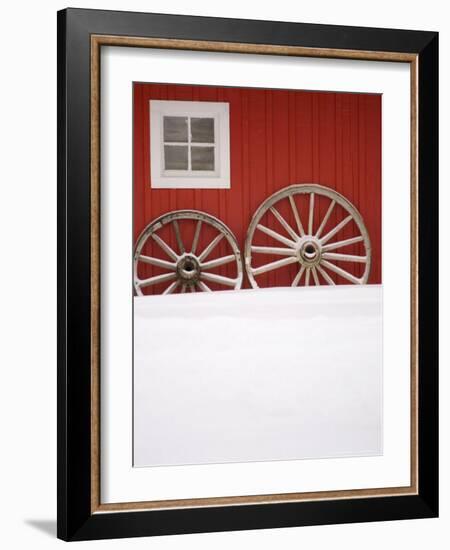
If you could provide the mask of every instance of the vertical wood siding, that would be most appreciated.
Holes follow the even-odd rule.
[[[369,283],[381,283],[381,95],[195,86],[135,83],[134,88],[134,234],[135,240],[150,221],[167,212],[179,209],[197,209],[216,216],[229,226],[237,238],[242,252],[247,229],[255,210],[272,193],[294,183],[316,183],[335,189],[353,203],[361,214],[368,231],[372,246],[372,265]],[[208,101],[226,101],[230,106],[231,189],[213,190],[183,190],[151,189],[150,177],[149,103],[150,99]],[[296,271],[296,266],[290,266],[262,276],[257,280],[263,286],[290,285]],[[328,203],[319,200],[316,205],[316,219],[325,214]],[[346,263],[341,266],[359,277],[362,266]],[[350,224],[338,235],[343,238],[355,236],[355,228]],[[347,253],[362,254],[364,249],[359,243],[345,249]],[[157,268],[142,266],[142,277],[158,273]],[[192,236],[193,229],[182,226],[188,242]],[[218,273],[230,274],[233,267],[223,266]],[[332,275],[337,284],[349,284],[343,278]],[[145,293],[161,292],[160,287],[149,287]],[[273,219],[266,224],[280,231]],[[262,235],[257,244],[270,244]],[[173,235],[166,234],[167,239],[175,246]],[[335,215],[330,218],[329,225],[337,223]],[[260,258],[265,263],[279,258]],[[244,289],[250,285],[244,275]],[[206,246],[209,235],[205,233],[204,242]],[[289,218],[290,214],[287,210],[283,214]],[[219,248],[217,254],[226,253]],[[148,254],[157,252],[147,249]]]

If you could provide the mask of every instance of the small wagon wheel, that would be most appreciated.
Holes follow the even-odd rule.
[[[371,248],[369,236],[360,213],[344,196],[329,188],[315,184],[297,184],[285,188],[277,192],[264,201],[254,214],[247,233],[245,248],[245,265],[249,280],[253,288],[258,288],[257,276],[270,271],[280,269],[291,264],[297,264],[298,270],[290,286],[306,285],[321,285],[321,280],[330,285],[336,284],[330,274],[334,273],[352,284],[365,284],[369,276],[371,264]],[[344,262],[364,264],[364,270],[359,278],[334,262]],[[324,197],[328,204],[326,212],[322,219],[317,219],[314,206],[316,197]],[[264,233],[275,244],[268,246],[255,246],[255,234],[258,232]],[[254,266],[254,257],[260,254],[282,258],[260,266]],[[353,220],[356,227],[356,235],[343,239],[338,233]],[[345,247],[362,242],[365,250],[363,255],[345,254]],[[278,212],[282,201],[289,201],[290,216],[293,222],[289,222]],[[277,220],[277,231],[261,224],[262,217],[267,214]],[[303,211],[307,215],[303,225],[298,206],[301,201],[305,201]],[[332,214],[339,220],[330,228],[329,224]]]
[[[211,291],[207,283],[212,283],[224,288],[238,289],[242,286],[243,272],[241,256],[237,241],[230,229],[218,219],[204,212],[193,210],[180,210],[167,213],[151,222],[139,236],[134,255],[134,288],[137,295],[143,296],[143,288],[162,283],[169,283],[162,294],[203,291],[207,292]],[[195,226],[193,237],[189,247],[182,236],[179,221],[190,220]],[[142,280],[138,275],[138,267],[140,263],[151,265],[160,269],[163,273]],[[144,246],[150,238],[156,243],[167,258],[163,259],[143,254]],[[171,225],[174,233],[177,246],[176,252],[157,232],[166,225]],[[236,276],[228,277],[213,272],[216,268],[231,263],[235,264]],[[202,250],[200,247],[204,226],[211,226],[216,234]],[[211,254],[222,240],[231,249],[229,254],[216,258],[211,259]]]

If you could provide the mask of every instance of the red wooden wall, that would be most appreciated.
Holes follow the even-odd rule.
[[[294,183],[317,183],[337,190],[354,204],[364,219],[372,243],[372,265],[369,283],[381,283],[381,95],[369,94],[336,93],[263,89],[134,83],[134,239],[153,218],[172,210],[190,208],[204,211],[217,217],[227,224],[236,236],[243,252],[246,232],[253,214],[260,204],[272,193]],[[150,184],[149,99],[208,101],[226,101],[230,106],[231,189],[213,190],[180,190],[152,189]],[[261,286],[288,286],[295,275],[295,265],[258,277]],[[362,265],[340,264],[349,271],[358,275]],[[361,243],[345,249],[347,253],[362,253]],[[143,266],[145,277],[158,273],[157,268]],[[339,235],[342,239],[353,235],[351,227],[345,227]],[[160,287],[149,287],[145,293],[162,292]],[[217,273],[227,274],[231,268],[224,265]],[[326,208],[319,203],[317,207],[320,214],[324,215]],[[333,275],[337,283],[349,284],[345,280]],[[264,263],[278,259],[271,256]],[[244,287],[250,287],[244,276]]]

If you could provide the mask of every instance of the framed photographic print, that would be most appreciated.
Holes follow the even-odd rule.
[[[432,517],[438,515],[437,318],[438,35],[428,32],[70,9],[58,12],[58,255],[59,273],[58,426],[58,537],[74,540]]]

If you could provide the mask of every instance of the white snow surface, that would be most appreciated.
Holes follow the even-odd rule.
[[[134,297],[134,467],[339,457],[372,456],[382,454],[382,288],[378,285],[282,288],[139,297]]]

